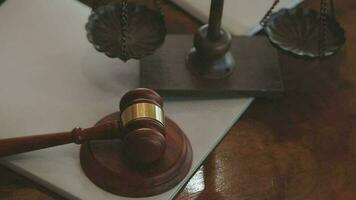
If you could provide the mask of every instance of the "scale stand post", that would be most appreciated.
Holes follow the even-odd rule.
[[[233,69],[235,66],[235,62],[234,58],[230,52],[231,41],[232,39],[230,33],[222,29],[221,28],[221,22],[223,10],[224,0],[212,0],[210,13],[209,24],[201,27],[197,32],[194,37],[194,47],[190,51],[188,55],[186,64],[189,69],[194,73],[199,76],[210,79],[219,79],[224,78],[231,74]]]

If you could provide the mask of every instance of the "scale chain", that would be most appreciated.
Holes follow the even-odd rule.
[[[327,0],[321,0],[320,5],[320,22],[319,27],[320,25],[319,34],[319,56],[321,57],[325,56],[325,43],[327,39],[327,17],[328,9]]]
[[[280,0],[275,0],[271,7],[270,8],[260,22],[260,24],[264,29],[266,25],[268,20],[269,20],[273,12],[273,11],[278,4],[279,4]]]
[[[163,20],[165,16],[164,15],[162,8],[162,4],[161,0],[154,0],[154,4],[156,8],[159,12],[160,14],[163,18]]]
[[[121,20],[121,40],[121,51],[123,59],[125,62],[128,58],[127,57],[127,39],[128,21],[128,1],[126,0],[122,0],[121,5],[121,13],[122,11]]]

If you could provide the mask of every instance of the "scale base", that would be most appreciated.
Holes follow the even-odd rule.
[[[230,52],[234,57],[236,65],[232,73],[228,77],[221,79],[208,79],[201,76],[199,74],[193,73],[186,66],[186,62],[189,51],[192,47],[193,41],[193,35],[168,35],[163,46],[153,55],[145,58],[141,60],[140,77],[140,87],[150,88],[156,91],[163,96],[203,96],[224,97],[247,96],[271,96],[280,95],[283,91],[283,84],[277,51],[269,42],[265,37],[258,36],[250,37],[233,37]]]

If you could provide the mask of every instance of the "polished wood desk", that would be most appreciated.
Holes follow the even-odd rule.
[[[342,25],[347,31],[347,44],[337,55],[321,60],[309,60],[297,58],[284,53],[280,52],[280,59],[283,69],[286,92],[282,98],[272,99],[256,99],[239,121],[229,132],[225,138],[208,158],[186,186],[176,198],[178,200],[192,199],[201,200],[235,200],[240,199],[263,200],[278,200],[282,199],[295,200],[356,200],[356,20],[356,1],[352,0],[336,1],[336,6]],[[17,199],[26,200],[41,199],[64,199],[59,196],[28,180],[0,166],[0,199],[6,200]],[[169,3],[165,3],[163,8],[166,12],[169,31],[173,33],[192,33],[200,24],[188,15]],[[303,6],[317,7],[318,1],[307,0]]]

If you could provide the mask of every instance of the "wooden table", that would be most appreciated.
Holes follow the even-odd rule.
[[[234,125],[225,138],[204,163],[177,197],[176,200],[191,199],[204,200],[235,199],[245,199],[260,200],[264,199],[317,200],[356,200],[356,20],[356,1],[352,0],[337,1],[336,8],[343,26],[347,31],[347,44],[337,55],[321,60],[309,60],[293,57],[284,53],[280,52],[280,60],[283,67],[283,74],[287,92],[282,98],[274,99],[256,99],[238,123]],[[0,166],[0,199],[8,200],[15,199],[64,199],[59,196],[28,180]],[[164,3],[169,31],[173,33],[192,33],[201,24],[170,3]],[[318,1],[305,1],[304,6],[317,8]]]

